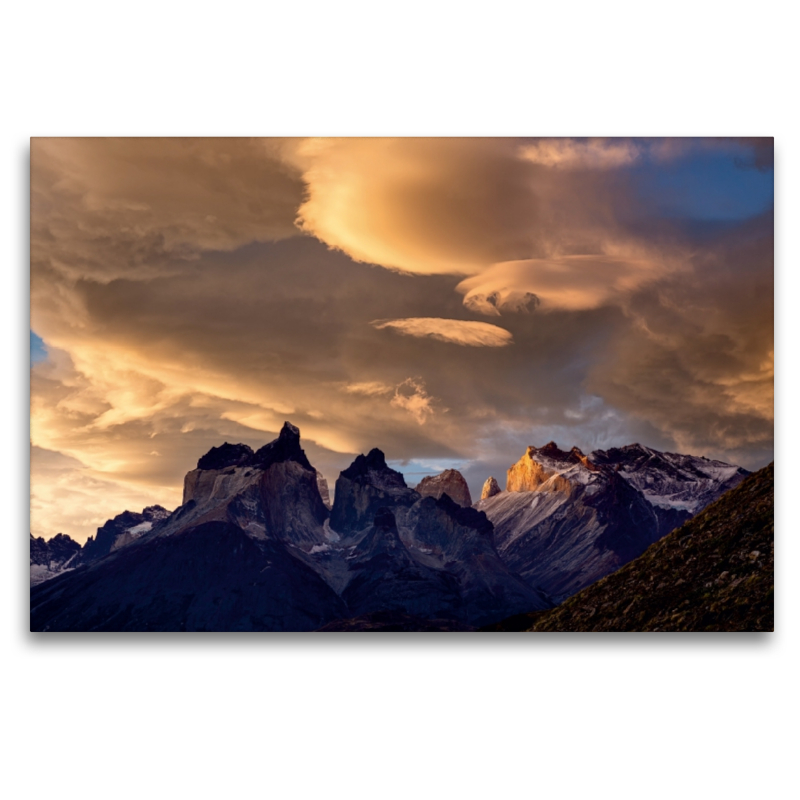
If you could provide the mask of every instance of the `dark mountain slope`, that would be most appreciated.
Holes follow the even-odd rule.
[[[254,630],[293,631],[314,630],[328,622],[348,615],[345,606],[333,590],[309,567],[291,555],[283,543],[272,540],[256,540],[240,528],[226,522],[209,522],[173,536],[154,538],[135,547],[124,548],[98,561],[47,581],[31,590],[31,631],[229,631]]]
[[[341,472],[336,482],[334,501],[330,519],[331,528],[342,534],[349,534],[361,530],[370,525],[379,509],[386,508],[393,510],[409,507],[421,498],[419,494],[407,486],[402,474],[388,467],[382,451],[374,447],[367,455],[360,454],[349,467]]]
[[[458,582],[452,574],[417,562],[401,541],[394,515],[389,509],[381,508],[376,514],[372,525],[356,549],[350,566],[352,577],[341,595],[353,616],[379,611],[403,612],[410,615],[453,618],[457,615],[460,603]]]
[[[774,627],[774,464],[770,465],[752,475],[681,527],[650,547],[644,554],[621,569],[580,592],[552,610],[513,617],[486,630],[579,631],[772,631]]]
[[[30,533],[30,584],[35,585],[49,579],[63,571],[74,567],[81,551],[82,546],[63,533],[59,533],[47,542],[42,537],[34,538]]]
[[[95,536],[88,539],[84,545],[78,559],[79,563],[90,563],[127,544],[157,527],[170,516],[170,512],[161,506],[157,505],[144,508],[141,513],[126,511],[107,521],[102,527],[98,528]]]

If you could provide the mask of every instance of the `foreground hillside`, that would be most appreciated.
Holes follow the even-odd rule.
[[[573,596],[554,609],[513,617],[485,629],[499,631],[521,630],[542,631],[772,631],[774,627],[774,463],[752,475],[681,527],[648,548],[644,554],[619,570]]]

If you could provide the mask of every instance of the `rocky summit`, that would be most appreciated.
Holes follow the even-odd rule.
[[[41,537],[35,538],[30,534],[30,584],[34,585],[43,582],[68,569],[73,568],[81,551],[82,546],[63,533],[59,533],[47,542]]]
[[[466,507],[472,506],[472,501],[468,485],[460,472],[454,469],[448,469],[437,475],[425,477],[416,487],[416,491],[422,496],[429,496],[437,499],[446,494],[459,505]]]
[[[421,497],[417,492],[407,486],[401,473],[388,467],[382,451],[374,447],[367,455],[360,454],[349,467],[341,472],[336,482],[334,501],[331,513],[331,527],[342,533],[352,533],[363,529],[371,523],[379,508],[409,507]]]
[[[288,421],[274,440],[255,450],[244,444],[226,443],[211,449],[184,478],[183,504],[172,512],[158,506],[121,514],[105,523],[82,549],[66,537],[31,541],[31,572],[39,572],[39,583],[31,588],[31,628],[38,631],[139,630],[470,630],[516,616],[544,611],[628,562],[743,478],[746,472],[730,465],[633,446],[585,455],[576,448],[562,452],[554,443],[528,448],[520,461],[511,467],[504,492],[492,478],[473,508],[463,476],[450,469],[411,488],[377,448],[358,456],[338,476],[332,506],[324,477],[311,465],[301,445],[300,431]]]
[[[490,476],[485,482],[482,488],[481,496],[480,500],[484,500],[490,498],[501,492],[500,486],[494,477]]]

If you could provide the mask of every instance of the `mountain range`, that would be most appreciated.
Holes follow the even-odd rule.
[[[771,631],[774,627],[774,465],[770,464],[752,475],[683,525],[647,549],[641,556],[550,610],[519,615],[487,627],[495,631],[716,631]]]
[[[402,474],[390,468],[379,449],[360,455],[337,477],[332,505],[326,480],[308,461],[296,427],[287,421],[276,440],[255,451],[243,444],[224,444],[209,451],[185,477],[182,505],[171,513],[157,505],[136,513],[126,511],[108,522],[82,547],[61,534],[48,542],[31,537],[31,630],[470,630],[521,614],[546,611],[642,554],[651,545],[743,480],[749,473],[736,466],[697,457],[663,453],[638,445],[586,454],[575,448],[563,452],[553,443],[530,449],[508,471],[505,491],[491,477],[474,507],[465,480],[455,469],[425,479],[415,488],[407,486]]]

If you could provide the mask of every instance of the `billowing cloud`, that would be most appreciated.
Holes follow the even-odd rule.
[[[308,194],[298,213],[298,226],[357,260],[413,274],[453,274],[467,277],[460,286],[467,307],[484,314],[532,308],[538,298],[545,308],[590,309],[609,302],[622,302],[631,291],[657,281],[686,262],[686,254],[669,230],[655,236],[624,222],[641,214],[645,206],[631,186],[625,167],[668,162],[711,145],[688,140],[564,139],[327,139],[285,143],[284,156],[302,175]],[[726,142],[723,147],[746,150],[742,144]]]
[[[280,141],[259,139],[147,138],[34,138],[31,145],[32,263],[40,262],[72,278],[90,277],[96,280],[109,280],[116,276],[141,279],[189,268],[199,252],[207,250],[230,250],[254,241],[270,241],[298,234],[293,222],[304,190],[298,174],[280,157]]]
[[[180,502],[182,477],[202,453],[226,440],[258,447],[275,436],[286,418],[300,426],[309,459],[333,481],[354,455],[377,445],[394,461],[429,459],[462,463],[477,492],[487,474],[515,461],[526,445],[553,440],[587,450],[640,440],[652,446],[725,458],[756,468],[772,453],[772,220],[769,212],[753,218],[753,189],[769,194],[769,148],[762,142],[578,140],[52,140],[32,144],[31,327],[44,341],[47,357],[33,365],[31,378],[32,528],[37,536],[64,532],[84,540],[106,518],[124,509]],[[737,190],[747,215],[715,217]],[[502,319],[502,327],[466,318],[472,315]],[[719,174],[724,198],[706,191]]]
[[[400,384],[396,389],[391,401],[391,405],[409,412],[420,425],[424,425],[428,418],[434,414],[434,399],[427,392],[424,381],[418,378],[409,378]]]
[[[529,255],[531,232],[543,223],[532,181],[536,167],[520,159],[514,140],[414,139],[325,139],[289,143],[284,150],[287,160],[299,169],[307,186],[307,199],[299,208],[298,218],[301,228],[355,259],[416,274],[475,274],[491,262]]]
[[[464,305],[471,310],[488,315],[499,315],[504,312],[529,311],[541,305],[543,311],[557,308],[573,310],[592,309],[611,302],[624,303],[638,287],[653,282],[668,273],[688,268],[688,264],[681,262],[676,254],[664,254],[658,259],[617,257],[598,255],[576,255],[550,259],[532,259],[494,264],[479,275],[466,279],[458,284],[457,290],[464,295]]]
[[[520,148],[520,152],[523,158],[534,163],[552,167],[571,169],[581,168],[592,169],[611,169],[629,165],[640,158],[642,148],[629,140],[607,140],[597,139],[583,140],[555,139],[543,139]]]
[[[772,449],[774,408],[773,281],[773,222],[771,212],[749,223],[734,233],[726,231],[695,256],[694,268],[690,275],[675,276],[635,293],[627,310],[631,330],[610,340],[604,358],[590,372],[586,384],[628,414],[643,417],[671,436],[677,449],[745,461],[756,453],[767,460]]]
[[[373,321],[372,326],[379,330],[388,329],[393,330],[403,335],[421,338],[430,338],[440,341],[474,347],[502,347],[513,343],[513,335],[506,330],[491,324],[481,322],[436,318],[406,318],[397,320]]]

